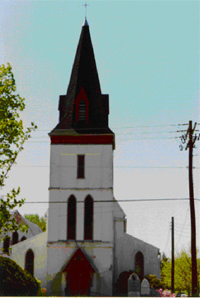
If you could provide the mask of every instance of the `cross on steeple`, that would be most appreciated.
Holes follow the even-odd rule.
[[[85,18],[87,18],[87,6],[90,6],[86,3],[83,5],[81,5],[85,7]]]

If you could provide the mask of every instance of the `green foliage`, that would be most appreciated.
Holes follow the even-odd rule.
[[[16,85],[13,73],[10,64],[6,65],[0,65],[0,187],[3,187],[13,164],[15,163],[19,152],[23,150],[24,142],[30,138],[30,133],[37,128],[32,122],[31,126],[24,131],[23,122],[20,117],[19,113],[23,111],[25,108],[24,98],[20,97],[20,95],[16,93]],[[0,198],[0,235],[2,239],[6,235],[7,231],[21,229],[22,227],[17,228],[16,220],[10,216],[10,211],[17,206],[21,207],[20,206],[24,203],[25,199],[16,200],[16,198],[20,192],[20,188],[11,190],[11,192],[7,194],[6,198]]]
[[[47,292],[46,288],[42,288],[41,285],[41,281],[36,278],[36,280],[39,286],[39,289],[37,295],[38,296],[40,297],[47,296]]]
[[[27,219],[31,222],[38,225],[44,233],[46,230],[46,222],[44,218],[45,217],[39,217],[39,215],[35,214],[28,214],[30,215],[25,215],[26,220]]]
[[[45,296],[43,297],[47,296],[47,292],[46,288],[40,288],[37,296],[41,297]]]
[[[17,263],[10,259],[5,257],[0,257],[0,275],[1,279],[0,288],[0,296],[37,296],[40,286],[37,280],[29,273],[21,268]]]
[[[149,282],[150,283],[150,287],[154,288],[155,289],[164,289],[166,288],[166,284],[159,279],[158,279],[156,275],[152,275],[150,274],[146,276],[146,278]]]
[[[191,256],[190,252],[188,252],[184,250],[183,250],[175,256],[175,274],[174,278],[175,282],[174,281],[176,291],[187,291],[189,296],[192,283],[192,273]],[[167,261],[163,262],[162,273],[161,271],[162,279],[166,284],[169,289],[171,288],[171,261],[169,258]],[[197,269],[198,279],[200,283],[200,259],[197,259]]]

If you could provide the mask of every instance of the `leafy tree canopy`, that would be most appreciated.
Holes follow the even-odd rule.
[[[36,224],[40,227],[43,232],[47,231],[46,230],[46,222],[44,218],[45,217],[39,217],[39,215],[35,214],[28,214],[30,215],[25,215],[25,218],[32,222],[32,223]]]
[[[16,162],[16,159],[19,153],[23,148],[25,141],[29,139],[31,131],[37,128],[32,121],[31,126],[24,130],[23,122],[20,117],[20,113],[25,109],[25,99],[16,93],[16,85],[13,73],[12,72],[12,68],[8,62],[7,66],[3,65],[0,65],[0,186],[2,189],[5,185],[5,181],[8,177],[8,174],[11,169],[12,165]],[[25,226],[18,227],[15,219],[11,215],[11,210],[16,207],[20,207],[24,203],[25,199],[16,199],[20,192],[20,188],[16,189],[13,189],[8,193],[6,197],[0,197],[0,238],[3,239],[7,232],[11,230],[26,229]]]
[[[191,257],[191,253],[186,251],[187,250],[183,250],[175,256],[175,273],[174,280],[175,290],[180,291],[187,291],[189,296],[192,285],[192,272]],[[162,280],[166,283],[168,288],[171,288],[171,259],[169,259],[161,264],[163,264],[161,275],[162,275]],[[197,269],[198,279],[200,283],[200,259],[197,259]]]

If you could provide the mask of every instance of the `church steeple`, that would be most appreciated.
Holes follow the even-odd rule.
[[[114,139],[114,133],[109,129],[108,125],[109,103],[109,99],[107,93],[106,95],[102,94],[100,84],[92,43],[90,35],[89,26],[86,18],[85,18],[76,52],[76,53],[70,79],[66,95],[60,95],[59,108],[60,115],[58,124],[50,134],[51,135],[60,134],[64,133],[66,136],[67,130],[71,130],[73,129],[76,134],[112,134]]]
[[[84,20],[83,26],[89,26],[88,23],[86,16]]]

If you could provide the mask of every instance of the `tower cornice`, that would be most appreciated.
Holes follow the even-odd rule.
[[[115,141],[114,134],[81,134],[83,135],[77,134],[74,135],[70,134],[58,134],[54,135],[55,134],[51,135],[50,134],[51,144],[72,144],[89,145],[87,144],[96,145],[107,145],[111,144],[113,148],[114,151],[115,147]]]

